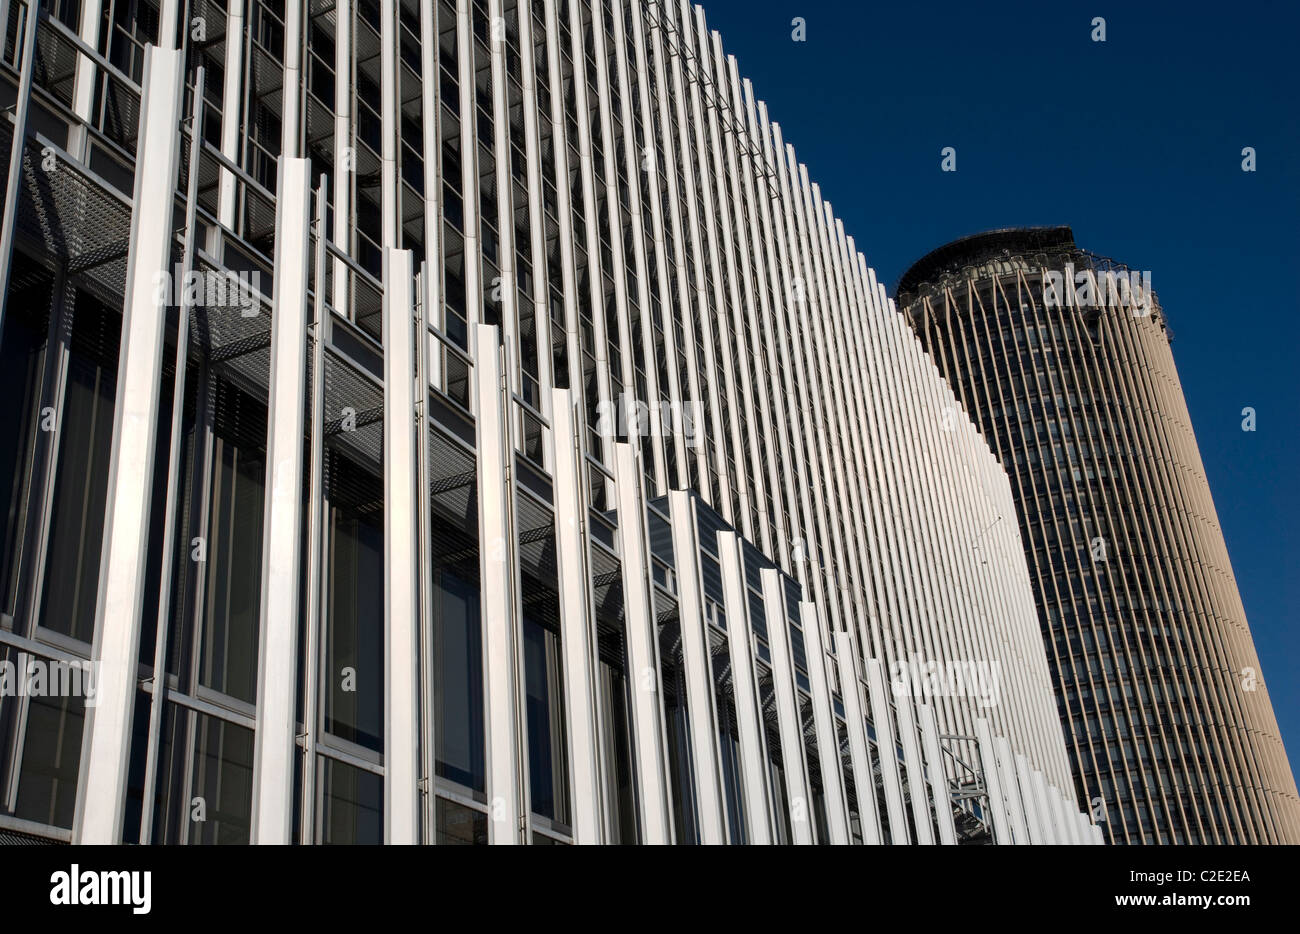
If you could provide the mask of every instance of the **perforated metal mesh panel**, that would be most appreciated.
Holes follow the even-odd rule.
[[[51,172],[43,169],[41,147],[30,139],[25,146],[16,231],[26,247],[64,262],[69,275],[81,278],[106,297],[113,296],[120,300],[124,290],[131,215],[129,204],[71,163],[61,160]]]

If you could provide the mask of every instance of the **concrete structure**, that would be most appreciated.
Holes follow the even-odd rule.
[[[82,842],[764,843],[1095,841],[1074,799],[1007,478],[969,420],[940,421],[955,399],[698,9],[674,3],[513,0],[307,4],[238,0],[162,6],[157,20],[121,13],[101,36],[101,3],[85,0],[76,22],[9,3],[13,55],[0,64],[6,178],[0,491],[4,496],[0,662],[90,671],[97,705],[65,690],[0,695],[0,834]]]
[[[1012,477],[1020,525],[1074,769],[1076,794],[1114,843],[1300,843],[1300,801],[1256,654],[1172,357],[1168,321],[1151,287],[1151,277],[1078,248],[1068,227],[992,231],[947,244],[918,261],[901,279],[898,296],[911,324]]]

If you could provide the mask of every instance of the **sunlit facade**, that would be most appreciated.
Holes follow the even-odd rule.
[[[1035,595],[1080,800],[1085,800],[1108,840],[1117,843],[1300,843],[1300,801],[1245,615],[1173,359],[1169,324],[1151,285],[1151,276],[1078,248],[1068,227],[995,230],[944,245],[919,261],[901,279],[898,298],[913,327],[1010,474]]]
[[[93,706],[71,692],[0,691],[0,833],[13,838],[115,843],[1095,843],[1100,836],[1076,801],[1007,478],[948,388],[697,7],[643,2],[244,2],[59,4],[40,11],[11,0],[0,88],[16,119],[0,122],[0,150],[11,153],[0,250],[4,280],[0,491],[6,498],[0,566],[0,659],[24,674],[60,663],[93,675]]]

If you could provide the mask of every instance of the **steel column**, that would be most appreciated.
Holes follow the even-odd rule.
[[[268,420],[265,517],[263,539],[258,687],[258,709],[253,782],[252,843],[284,844],[290,841],[293,806],[295,708],[298,667],[297,642],[302,561],[302,479],[304,472],[306,341],[311,210],[310,161],[281,157],[277,164],[276,230]]]
[[[740,538],[733,531],[718,534],[718,547],[723,586],[733,687],[733,700],[737,715],[745,814],[748,828],[748,842],[752,844],[769,844],[772,836],[763,736],[760,723],[754,663],[754,648]]]
[[[827,670],[827,656],[823,646],[821,622],[816,603],[801,602],[799,606],[801,623],[805,641],[815,725],[818,738],[818,750],[830,842],[838,846],[851,843],[838,733],[835,727],[835,716]]]
[[[897,750],[883,666],[880,660],[874,658],[867,661],[868,695],[877,738],[877,748],[889,819],[890,844],[906,844],[910,842],[905,818],[900,771],[898,767]]]
[[[670,843],[673,833],[671,804],[666,775],[666,745],[660,687],[657,628],[649,582],[648,539],[641,485],[642,475],[632,443],[614,444],[615,485],[618,498],[618,526],[621,571],[624,591],[626,640],[635,734],[638,786],[641,796],[643,841],[649,843]]]
[[[809,785],[805,762],[805,754],[789,636],[789,623],[783,577],[776,568],[768,568],[761,572],[769,642],[771,651],[774,688],[778,709],[778,722],[793,837],[795,844],[814,844]]]
[[[1033,770],[1032,777],[1036,809],[1039,816],[1045,844],[1053,845],[1063,842],[1058,835],[1056,828],[1055,817],[1052,809],[1045,776],[1040,770]]]
[[[324,527],[324,349],[326,338],[324,280],[325,282],[327,181],[322,173],[315,194],[314,289],[312,305],[312,379],[310,389],[310,454],[308,484],[308,521],[306,618],[304,656],[305,660],[303,703],[304,733],[302,737],[303,756],[300,841],[305,844],[315,841],[315,820],[316,743],[320,724],[319,702],[320,644],[323,595]]]
[[[1000,845],[1006,845],[1014,842],[1002,785],[1001,773],[998,767],[994,740],[988,720],[978,717],[975,722],[981,767],[983,771],[996,843]]]
[[[87,146],[88,138],[87,125],[94,123],[93,109],[98,75],[97,62],[78,50],[74,52],[74,77],[72,95],[72,110],[77,119],[68,134],[68,152],[75,158],[87,161],[89,154]],[[79,38],[92,49],[98,49],[103,10],[101,0],[82,0],[77,32]],[[171,48],[174,44],[174,26],[173,22],[173,36],[167,39],[159,38],[158,48]],[[160,28],[164,26],[166,20],[160,15]],[[34,12],[36,3],[28,7],[29,13]],[[162,12],[167,12],[165,3]]]
[[[493,844],[514,844],[528,841],[528,827],[526,750],[521,747],[516,635],[518,612],[518,594],[514,554],[512,470],[513,454],[506,415],[508,400],[498,330],[494,325],[476,325],[474,377],[477,453],[479,556],[486,695],[487,757],[487,784],[490,813],[489,838]]]
[[[127,774],[132,734],[138,654],[143,608],[163,352],[166,329],[165,303],[161,308],[156,295],[159,275],[170,281],[174,188],[179,168],[184,58],[179,51],[146,47],[140,116],[139,145],[123,308],[122,335],[97,604],[93,660],[98,670],[98,705],[87,711],[73,837],[74,842],[115,844],[121,842]]]
[[[387,584],[385,591],[385,842],[415,844],[420,834],[420,798],[419,713],[420,697],[419,564],[416,538],[421,498],[416,494],[417,454],[415,445],[416,377],[414,334],[415,304],[413,261],[411,251],[386,249],[383,304],[384,364],[384,553]]]
[[[163,703],[167,693],[165,671],[174,585],[171,561],[163,561],[160,575],[155,648],[143,796],[139,839],[141,843],[151,843]],[[177,328],[167,466],[167,490],[165,496],[162,556],[174,555],[178,519],[176,505],[183,480],[181,470],[183,447],[182,438],[190,341],[189,334],[191,311],[187,295],[183,294],[177,308]],[[199,160],[193,157],[189,162],[186,195],[186,225],[181,267],[182,280],[192,272],[196,243]],[[201,66],[196,70],[189,131],[192,147],[202,138],[205,69]]]
[[[1026,809],[1021,797],[1015,766],[1015,760],[1012,754],[1009,742],[1005,737],[999,736],[995,738],[995,753],[1004,796],[1007,803],[1012,828],[1018,845],[1028,845],[1031,841],[1026,820]]]
[[[352,105],[356,84],[353,72],[352,32],[354,9],[353,0],[335,0],[335,39],[334,46],[335,96],[333,206],[333,243],[344,255],[351,255],[353,221],[352,188],[356,174],[356,152],[354,144]],[[352,274],[343,260],[335,258],[333,262],[332,303],[334,313],[351,320],[349,283]],[[427,114],[426,121],[433,122]]]
[[[1073,843],[1067,820],[1065,805],[1059,789],[1053,785],[1048,787],[1048,795],[1058,844],[1068,845]]]
[[[600,741],[595,701],[596,685],[595,639],[583,518],[586,513],[573,393],[566,389],[553,389],[552,424],[557,573],[559,588],[561,643],[563,658],[565,705],[570,749],[569,760],[572,785],[573,832],[575,844],[599,844],[605,842]]]
[[[955,845],[957,841],[948,779],[943,764],[936,717],[933,708],[925,704],[918,704],[916,708],[920,727],[935,811],[939,829],[939,842],[943,845]]]
[[[1016,754],[1014,758],[1016,775],[1019,787],[1021,800],[1025,810],[1025,815],[1030,843],[1034,845],[1044,844],[1046,840],[1031,771],[1027,758],[1021,754]]]
[[[673,490],[668,493],[676,575],[678,586],[679,614],[687,693],[688,714],[701,842],[708,844],[723,844],[728,840],[721,784],[710,654],[702,590],[693,494],[683,490]]]
[[[848,632],[836,632],[835,636],[837,655],[840,661],[841,691],[844,703],[854,781],[859,807],[859,818],[862,825],[864,844],[880,844],[882,840],[876,797],[873,767],[871,761],[862,694],[862,683],[859,675],[857,654],[852,635]]]
[[[925,775],[921,747],[918,741],[916,720],[912,697],[904,696],[897,699],[896,706],[902,745],[907,766],[908,783],[911,794],[911,803],[917,835],[917,843],[921,845],[933,845],[935,841],[933,828],[929,811],[930,797],[925,788]]]
[[[243,103],[246,97],[244,50],[246,40],[244,28],[244,0],[230,0],[225,33],[226,56],[223,64],[224,82],[222,95],[221,152],[227,159],[238,162],[238,151],[245,109]],[[223,166],[219,169],[220,185],[218,199],[218,223],[228,231],[234,231],[236,226],[237,196],[237,179],[233,172]],[[221,248],[220,232],[212,228],[209,249],[219,256]]]
[[[14,238],[18,205],[21,195],[21,185],[34,70],[33,59],[36,43],[36,33],[40,15],[36,0],[29,0],[24,9],[25,21],[17,97],[14,112],[14,125],[2,221],[0,225],[0,320],[0,340],[3,340],[5,312],[8,304],[9,283],[11,276]],[[0,25],[1,34],[7,27],[7,3],[4,20]],[[4,41],[4,35],[0,35],[0,47]],[[140,114],[144,117],[143,100]]]

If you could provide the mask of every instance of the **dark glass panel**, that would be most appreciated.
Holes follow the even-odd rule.
[[[327,757],[320,757],[320,780],[322,784],[322,806],[319,842],[327,844],[383,844],[383,777]]]
[[[190,803],[192,823],[189,842],[209,844],[246,844],[250,840],[253,760],[253,731],[212,717],[195,713],[193,779]],[[196,798],[202,799],[204,821],[194,821]]]
[[[604,742],[607,753],[606,781],[608,800],[607,811],[610,816],[610,841],[614,843],[638,843],[638,827],[631,745],[631,729],[626,680],[623,666],[621,638],[602,630],[599,670],[600,701],[604,712]]]
[[[435,680],[435,737],[438,775],[479,791],[485,790],[484,691],[478,589],[446,569],[435,574],[435,659],[438,665],[438,676]]]
[[[555,633],[525,616],[524,625],[525,677],[528,730],[531,810],[560,824],[568,824],[566,741],[562,698],[563,684],[562,680],[559,636]]]
[[[30,698],[18,784],[16,816],[23,819],[70,829],[73,821],[84,718],[84,700],[79,697],[37,697]]]
[[[731,842],[741,844],[747,842],[743,796],[742,772],[737,720],[727,639],[710,627],[708,634],[711,645],[711,660],[720,760],[725,807]]]
[[[325,729],[342,738],[382,752],[383,740],[383,680],[384,676],[383,631],[384,607],[383,519],[381,514],[349,515],[346,510],[332,509],[329,599],[325,651]]]
[[[18,584],[17,568],[25,522],[33,455],[38,432],[48,324],[49,284],[46,279],[39,294],[15,289],[9,297],[0,352],[0,397],[6,401],[0,408],[0,610],[13,614],[16,610]],[[15,253],[15,275],[19,270],[20,254]]]
[[[255,703],[259,626],[264,504],[265,464],[264,453],[218,436],[214,447],[212,496],[206,560],[208,575],[206,584],[200,677],[200,684],[250,703]]]
[[[89,643],[93,639],[100,556],[113,429],[120,315],[81,292],[77,294],[70,345],[63,408],[54,426],[58,456],[52,505],[40,623],[45,627]]]
[[[699,842],[696,822],[689,726],[687,715],[687,698],[679,622],[674,618],[663,623],[660,632],[661,679],[667,744],[670,786],[673,800],[673,811],[676,842],[683,844],[694,844]]]
[[[488,829],[486,814],[438,796],[436,803],[437,845],[486,845],[488,841]]]

